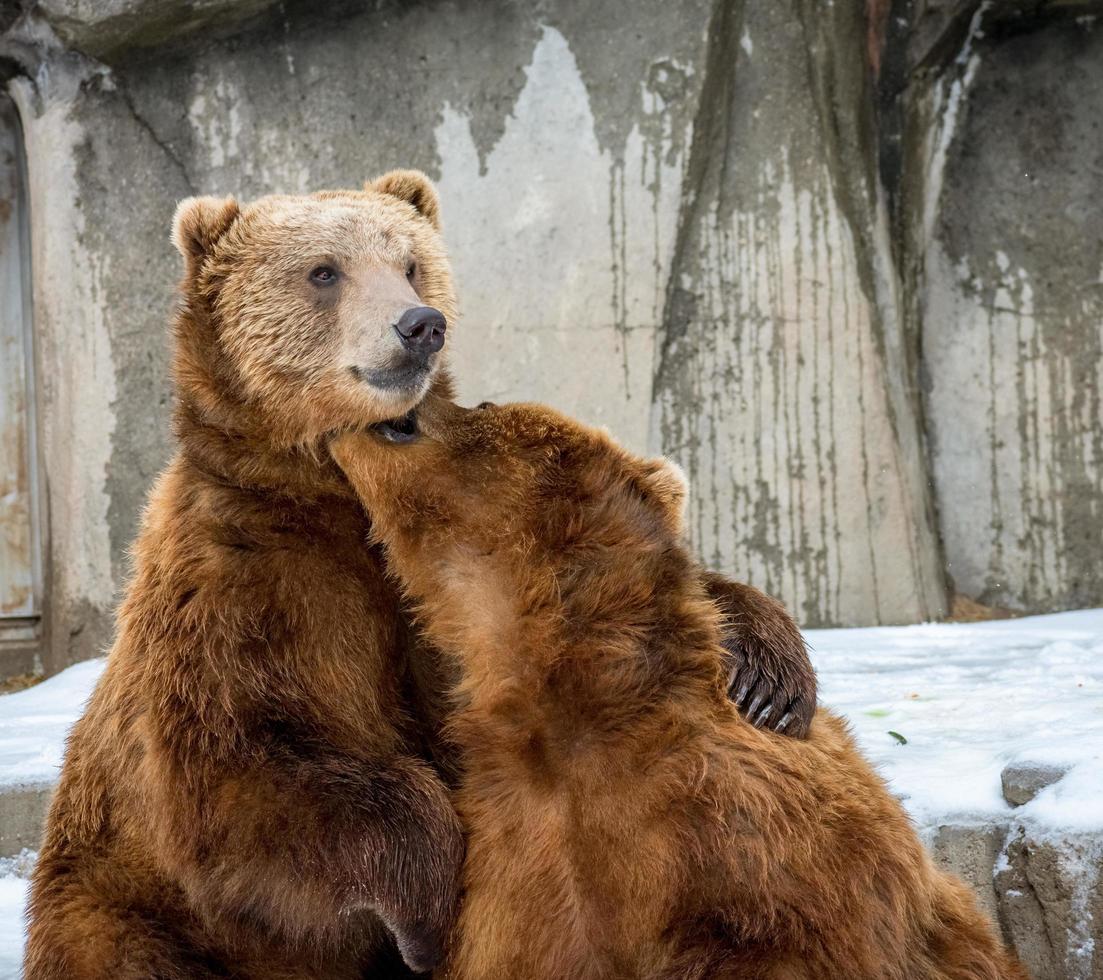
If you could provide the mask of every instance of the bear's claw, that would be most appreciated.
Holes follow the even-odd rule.
[[[731,662],[727,694],[743,716],[756,728],[800,738],[806,736],[815,708],[814,689],[814,674],[800,670],[797,657],[791,663],[780,664],[757,649],[747,649],[752,645],[728,635],[722,642]],[[806,696],[810,689],[812,698]]]
[[[798,738],[806,738],[816,707],[816,678],[801,634],[782,605],[751,586],[731,581],[715,573],[704,572],[704,585],[722,615],[720,640],[726,654],[725,663],[728,671],[726,693],[740,711],[755,727]]]

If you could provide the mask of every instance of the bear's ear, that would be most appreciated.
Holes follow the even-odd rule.
[[[655,458],[646,462],[642,481],[654,498],[660,502],[670,519],[672,527],[680,533],[683,528],[687,510],[689,485],[685,472],[677,463],[665,458]]]
[[[177,207],[173,222],[172,241],[181,254],[188,260],[199,261],[208,254],[240,214],[240,207],[233,197],[220,198],[209,196],[185,198]]]
[[[365,184],[365,191],[387,194],[409,203],[438,230],[440,230],[440,214],[439,199],[434,185],[424,173],[414,170],[393,170]]]

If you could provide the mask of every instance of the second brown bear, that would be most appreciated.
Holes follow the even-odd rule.
[[[935,869],[898,802],[858,753],[842,720],[821,709],[805,742],[764,734],[742,719],[725,696],[720,618],[681,539],[685,486],[680,472],[664,461],[632,457],[604,435],[537,406],[487,407],[466,412],[433,399],[418,415],[424,433],[395,444],[392,428],[340,437],[331,449],[374,518],[374,531],[435,644],[461,667],[453,729],[466,769],[457,804],[469,833],[464,906],[445,974],[451,980],[716,980],[723,977],[798,980],[1010,980],[1024,977],[963,884]]]

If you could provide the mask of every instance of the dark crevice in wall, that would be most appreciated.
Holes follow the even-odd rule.
[[[0,36],[0,84],[5,84],[12,79],[21,76],[33,78],[38,68],[47,57],[43,43],[26,35],[22,28],[27,21],[21,22],[17,17]]]
[[[928,534],[936,543],[938,578],[926,588],[929,595],[947,593],[932,497],[927,484],[926,430],[921,396],[917,382],[918,357],[908,329],[899,250],[893,241],[890,197],[898,187],[894,180],[891,191],[883,184],[885,164],[898,170],[899,136],[881,115],[882,85],[891,86],[902,76],[892,41],[905,34],[898,18],[904,15],[900,2],[882,9],[878,3],[835,5],[826,10],[810,0],[800,0],[799,8],[810,89],[816,102],[820,135],[834,196],[853,237],[858,278],[871,309],[871,330],[889,397],[885,400],[888,422],[893,434],[909,508],[915,513],[914,534],[908,541],[914,574],[918,582],[929,582],[928,562],[923,559]],[[879,192],[883,192],[889,209],[889,254],[882,256],[877,231],[880,214]],[[924,606],[928,617],[940,615],[938,607]],[[879,274],[893,281],[878,288],[876,280]]]
[[[982,0],[966,0],[954,6],[930,9],[920,0],[892,0],[883,37],[874,99],[877,133],[877,174],[886,197],[893,264],[900,282],[902,346],[907,364],[907,376],[919,430],[923,472],[928,476],[925,500],[931,530],[935,537],[947,593],[951,598],[956,587],[946,561],[939,499],[933,488],[934,448],[926,395],[931,385],[923,353],[922,308],[921,298],[926,241],[923,225],[928,182],[926,144],[939,120],[930,116],[930,92],[949,70],[962,71],[958,61],[968,40]]]
[[[0,4],[0,33],[7,31],[32,4],[34,0],[3,0]]]
[[[914,0],[891,0],[882,37],[875,86],[875,112],[876,120],[878,177],[885,194],[889,217],[894,262],[899,269],[905,259],[903,244],[902,190],[905,164],[904,147],[906,116],[906,93],[910,76],[907,61],[907,48],[911,34]]]
[[[678,342],[684,338],[689,324],[696,315],[696,297],[680,285],[687,262],[688,251],[697,239],[696,232],[710,204],[720,198],[728,167],[732,120],[731,102],[735,89],[739,38],[745,0],[715,0],[709,23],[704,73],[681,197],[675,241],[665,293],[654,379],[654,391],[658,393],[674,382]]]
[[[139,127],[163,153],[192,195],[201,193],[192,179],[184,162],[173,146],[159,135],[152,125],[138,110],[126,85],[121,83],[117,88],[119,96],[132,118]]]
[[[879,307],[873,282],[874,262],[870,250],[875,247],[871,233],[876,211],[876,134],[866,56],[866,20],[857,4],[841,4],[825,10],[814,0],[799,0],[798,11],[803,36],[807,76],[819,119],[819,130],[835,200],[853,232],[859,278],[864,292],[874,309]],[[883,361],[886,357],[882,322],[875,323],[874,335]]]

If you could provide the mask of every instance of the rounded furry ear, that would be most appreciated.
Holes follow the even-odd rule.
[[[365,191],[387,194],[409,203],[438,230],[440,229],[440,211],[439,200],[436,189],[431,180],[422,172],[415,170],[393,170],[365,184]]]
[[[661,502],[671,519],[672,526],[680,531],[683,527],[688,507],[689,485],[685,471],[675,461],[662,457],[646,460],[643,478],[643,482],[654,498]]]
[[[177,207],[173,221],[172,236],[173,244],[186,259],[199,260],[208,254],[240,214],[240,207],[233,197],[220,198],[211,196],[185,198]]]

